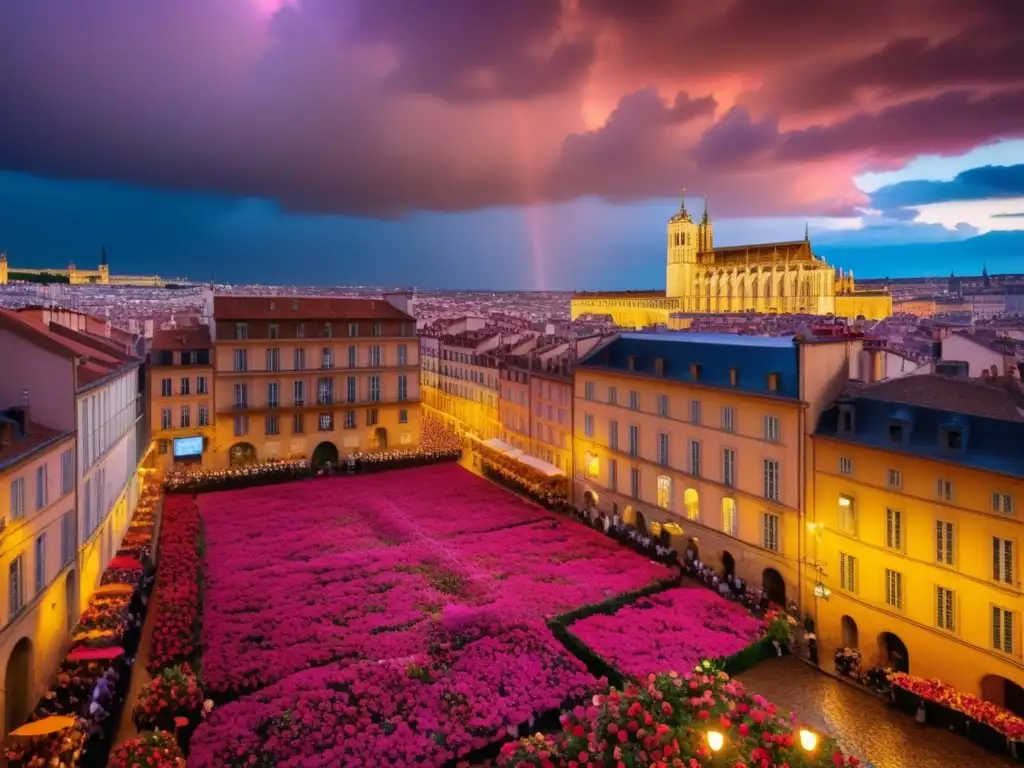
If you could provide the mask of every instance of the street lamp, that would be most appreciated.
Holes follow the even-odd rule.
[[[803,750],[809,753],[814,751],[818,744],[818,737],[816,733],[806,728],[802,728],[798,733],[800,745]]]
[[[709,749],[714,753],[720,752],[724,745],[724,737],[721,732],[712,730],[706,733],[706,739]]]

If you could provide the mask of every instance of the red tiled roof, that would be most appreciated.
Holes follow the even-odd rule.
[[[27,435],[13,434],[13,440],[8,444],[0,444],[0,466],[8,465],[31,453],[44,444],[62,435],[72,436],[73,432],[64,432],[33,423],[30,423]]]
[[[985,418],[1024,422],[1024,393],[1019,382],[1011,381],[990,383],[950,377],[937,374],[922,374],[892,379],[861,387],[852,392],[854,397],[872,399],[908,405],[912,405]]]
[[[176,351],[210,349],[212,345],[209,326],[201,325],[158,330],[154,332],[152,343],[152,351]]]
[[[217,320],[240,321],[275,320],[381,320],[414,321],[413,318],[382,299],[363,299],[340,297],[241,296],[222,295],[214,297],[214,316]]]

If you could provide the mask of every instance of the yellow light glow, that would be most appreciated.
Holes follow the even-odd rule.
[[[724,747],[724,738],[723,734],[717,731],[709,731],[706,736],[708,747],[713,752],[718,752]]]
[[[799,734],[799,739],[801,747],[808,752],[812,752],[816,749],[818,742],[818,735],[809,729],[800,729]]]
[[[851,500],[849,497],[841,496],[839,500],[839,505],[842,507],[851,507]]]

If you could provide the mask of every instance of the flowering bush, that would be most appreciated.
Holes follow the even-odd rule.
[[[984,724],[1011,740],[1024,741],[1024,719],[997,705],[980,699],[974,695],[962,693],[952,687],[937,680],[929,680],[912,676],[901,672],[894,672],[888,676],[892,684],[922,698],[961,713],[974,720]]]
[[[705,659],[728,657],[746,648],[762,636],[763,623],[749,614],[745,608],[709,590],[694,588],[681,588],[660,593],[621,608],[612,615],[596,614],[570,625],[570,630],[593,651],[627,675],[639,678],[657,670],[672,669],[691,669]]]
[[[138,737],[122,743],[112,751],[108,763],[108,768],[165,768],[185,768],[186,763],[173,735],[164,731],[145,732]]]
[[[199,727],[191,741],[190,765],[201,768],[261,761],[305,766],[370,765],[439,765],[515,733],[538,713],[559,708],[566,700],[592,694],[600,686],[579,661],[568,655],[539,621],[505,622],[485,612],[449,608],[440,618],[415,629],[423,651],[404,658],[321,667],[300,672],[266,689],[215,710],[207,722]]]
[[[671,672],[646,677],[642,685],[629,684],[623,691],[612,689],[606,694],[595,695],[588,704],[562,714],[562,733],[552,737],[537,736],[504,745],[498,762],[502,767],[539,766],[546,768],[581,768],[585,766],[658,766],[677,768],[699,768],[712,765],[770,768],[838,768],[858,765],[856,758],[844,756],[832,739],[820,738],[813,752],[804,751],[794,730],[795,715],[781,716],[775,706],[759,696],[749,695],[738,681],[730,680],[725,673],[706,674],[699,671],[687,679]],[[706,734],[714,729],[724,737],[720,753],[711,753]]]
[[[423,651],[416,627],[451,605],[488,606],[508,617],[535,619],[559,613],[670,577],[670,570],[626,551],[605,537],[536,508],[451,464],[371,476],[320,479],[301,484],[222,493],[201,499],[206,543],[203,678],[207,689],[223,697],[256,690],[309,667],[343,661],[400,657]]]
[[[134,721],[139,730],[148,730],[159,727],[168,730],[173,730],[175,717],[184,717],[191,720],[197,719],[203,704],[203,695],[196,676],[188,664],[165,668],[140,693],[133,714]]]
[[[159,565],[153,598],[154,619],[148,668],[153,675],[165,667],[187,661],[195,652],[194,630],[198,612],[198,579],[199,559],[197,550],[199,531],[199,511],[193,501],[180,497],[168,497],[165,501],[159,549]]]
[[[797,623],[796,618],[782,610],[773,607],[765,613],[764,620],[764,627],[765,633],[769,640],[783,644],[789,639],[795,628]]]

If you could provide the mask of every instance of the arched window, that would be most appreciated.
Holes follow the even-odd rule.
[[[694,521],[699,520],[699,494],[695,489],[689,488],[684,493],[684,503],[688,519]]]
[[[736,536],[736,503],[734,499],[725,497],[722,501],[722,529],[724,533],[732,536]]]
[[[671,509],[672,488],[670,477],[662,475],[657,478],[657,502],[658,506],[664,509]]]

